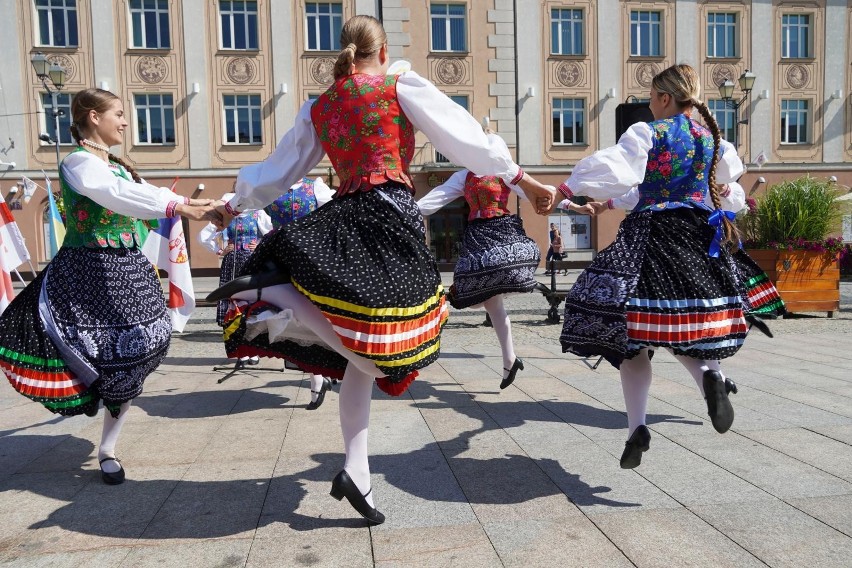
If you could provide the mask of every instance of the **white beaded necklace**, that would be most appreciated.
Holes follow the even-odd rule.
[[[104,152],[108,154],[109,152],[109,147],[105,145],[99,144],[91,141],[87,139],[83,139],[80,141],[82,145],[90,147],[90,148]]]

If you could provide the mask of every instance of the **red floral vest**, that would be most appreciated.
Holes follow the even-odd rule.
[[[414,129],[400,107],[396,92],[397,75],[379,76],[353,74],[337,80],[314,104],[311,111],[311,118],[321,143],[341,180],[337,196],[360,190],[365,191],[390,181],[402,183],[413,190],[413,184],[408,174],[409,164],[414,152]]]
[[[493,218],[511,214],[507,207],[510,190],[500,177],[494,176],[487,176],[477,177],[471,171],[466,176],[464,188],[464,197],[470,207],[470,212],[468,220]]]

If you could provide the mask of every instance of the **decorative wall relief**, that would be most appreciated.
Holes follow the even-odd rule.
[[[584,74],[582,66],[576,62],[572,61],[563,62],[558,65],[556,71],[556,78],[560,84],[566,87],[576,87],[582,82]]]
[[[643,62],[638,65],[635,70],[635,79],[639,85],[645,88],[650,88],[653,79],[660,71],[658,64],[651,62]]]
[[[441,83],[449,85],[454,85],[459,83],[464,79],[465,73],[465,67],[463,62],[454,58],[447,58],[439,61],[436,66],[436,76]]]
[[[227,62],[226,67],[226,75],[229,81],[236,84],[246,84],[252,81],[257,74],[254,62],[250,59],[246,57],[236,57]]]
[[[310,66],[310,75],[314,82],[321,85],[326,85],[331,84],[333,80],[333,76],[335,60],[327,57],[320,57],[313,61]]]
[[[157,84],[163,81],[166,76],[168,68],[167,64],[163,58],[158,56],[143,56],[136,62],[136,73],[139,78],[146,83],[151,84]]]

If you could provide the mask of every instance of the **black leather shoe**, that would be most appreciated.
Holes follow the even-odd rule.
[[[775,338],[765,321],[759,317],[751,314],[746,314],[745,318],[750,327],[754,327],[756,328],[770,338]]]
[[[217,301],[229,298],[235,294],[244,291],[264,288],[280,284],[285,284],[290,282],[289,274],[276,268],[273,263],[267,263],[260,272],[253,274],[238,277],[226,283],[213,291],[206,297],[207,301]]]
[[[514,363],[511,369],[503,369],[509,372],[508,376],[501,381],[500,388],[504,389],[511,385],[515,379],[518,370],[523,370],[524,366],[523,362],[520,358],[516,358]]]
[[[620,460],[620,467],[623,469],[633,469],[641,464],[642,454],[649,449],[651,435],[649,429],[644,425],[640,425],[633,433],[627,442]]]
[[[306,406],[306,410],[315,410],[321,406],[324,401],[326,391],[331,390],[332,386],[331,380],[327,377],[323,377],[323,383],[319,392],[311,390],[312,393],[317,394],[317,399],[314,401],[312,401]]]
[[[123,483],[125,480],[125,472],[118,459],[111,457],[100,459],[99,463],[101,470],[103,483],[110,485],[117,485]],[[118,472],[107,472],[103,470],[102,464],[107,461],[114,461],[119,464],[120,468]]]
[[[385,516],[375,508],[370,506],[365,499],[366,495],[362,495],[355,484],[344,469],[333,479],[332,488],[329,494],[336,499],[341,500],[345,497],[357,512],[368,521],[373,524],[382,524],[385,520]],[[372,491],[372,487],[367,493],[367,496]]]
[[[723,379],[719,372],[712,370],[708,370],[703,375],[703,384],[709,415],[714,428],[720,433],[724,433],[728,431],[732,424],[734,419],[734,410],[728,397],[729,392],[736,392],[736,385],[732,382],[729,391],[727,381]]]
[[[85,408],[84,414],[90,417],[94,417],[98,414],[99,408],[99,404],[96,402]]]

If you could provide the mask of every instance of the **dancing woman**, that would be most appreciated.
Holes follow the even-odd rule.
[[[208,201],[195,201],[180,197],[168,189],[146,184],[129,165],[109,152],[109,147],[120,144],[127,124],[121,100],[109,91],[89,88],[76,94],[71,104],[72,122],[71,131],[79,146],[61,162],[59,174],[66,213],[66,235],[60,250],[38,277],[10,304],[0,319],[0,368],[17,391],[57,414],[95,416],[101,399],[106,409],[98,459],[105,484],[123,483],[126,474],[115,454],[117,440],[132,400],[142,392],[144,379],[158,367],[168,349],[172,327],[157,272],[140,250],[150,225],[142,221],[182,215],[195,220],[214,218],[215,212]]]
[[[628,419],[628,439],[621,461],[621,468],[636,468],[650,443],[650,432],[644,423],[652,374],[650,352],[657,348],[669,348],[692,375],[706,401],[713,427],[722,434],[730,428],[735,415],[727,393],[733,386],[721,371],[718,360],[733,356],[743,344],[748,330],[746,316],[750,308],[740,269],[730,250],[738,245],[730,221],[722,209],[719,183],[732,183],[744,170],[733,146],[721,141],[717,123],[700,97],[700,83],[696,71],[686,64],[669,67],[653,78],[650,105],[655,121],[632,125],[616,144],[578,162],[570,178],[558,188],[565,196],[588,195],[603,200],[622,196],[638,185],[638,205],[622,223],[614,243],[599,253],[588,269],[581,274],[566,300],[565,319],[561,339],[563,350],[584,356],[602,355],[620,371]],[[693,111],[700,113],[707,127],[692,119]],[[704,199],[709,191],[713,207],[706,206]]]
[[[219,209],[226,217],[246,208],[266,206],[314,167],[327,152],[341,180],[335,199],[313,213],[280,228],[273,237],[263,241],[244,269],[248,276],[212,294],[212,299],[228,295],[263,306],[258,297],[282,310],[281,316],[303,326],[322,341],[311,345],[304,335],[288,341],[289,328],[271,330],[276,321],[252,306],[225,331],[226,344],[236,351],[285,357],[307,370],[343,379],[339,399],[341,425],[346,453],[345,466],[332,483],[332,496],[346,499],[370,523],[382,523],[385,517],[374,507],[367,450],[367,438],[372,386],[375,379],[382,390],[397,395],[403,393],[419,370],[439,357],[441,328],[446,320],[447,310],[437,265],[425,243],[425,225],[415,202],[408,166],[414,154],[414,129],[420,129],[445,156],[481,175],[499,175],[504,181],[518,183],[530,198],[542,199],[541,211],[549,209],[554,193],[523,172],[512,160],[504,146],[495,146],[485,135],[475,119],[415,72],[388,75],[387,38],[378,19],[356,15],[343,26],[334,83],[316,102],[303,105],[293,126],[267,161],[240,170],[234,199]],[[248,320],[269,325],[270,332],[249,339]],[[263,291],[236,292],[249,286]]]

